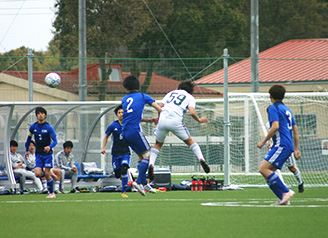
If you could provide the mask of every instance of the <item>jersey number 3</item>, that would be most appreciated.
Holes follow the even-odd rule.
[[[290,131],[292,128],[292,114],[288,111],[286,111],[286,114],[288,118],[287,126]]]

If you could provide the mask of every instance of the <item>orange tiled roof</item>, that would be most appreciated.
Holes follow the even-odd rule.
[[[180,82],[176,80],[159,75],[153,73],[151,83],[147,91],[147,94],[156,95],[164,95],[168,92],[172,90],[176,89]],[[57,72],[61,77],[61,83],[58,88],[58,89],[66,91],[77,94],[79,91],[79,72],[78,68],[68,72]],[[87,66],[88,93],[98,93],[99,77],[98,69],[100,65],[96,64],[91,64]],[[111,94],[125,94],[126,92],[122,85],[122,81],[108,81],[107,86],[106,93]],[[194,95],[220,96],[221,94],[218,92],[196,86],[194,90]],[[35,71],[33,74],[33,82],[41,84],[46,86],[44,79],[46,75],[51,72],[46,72]],[[2,73],[28,80],[28,71],[6,71]],[[139,76],[140,84],[142,85],[146,77],[146,73],[141,73]],[[122,79],[131,74],[128,72],[122,72],[120,68]],[[120,67],[118,64],[113,67]]]
[[[319,81],[328,80],[328,39],[305,39],[303,40],[290,40],[259,53],[259,82],[290,82]],[[229,83],[250,83],[251,79],[251,59],[248,58],[232,65],[228,69],[228,79]],[[223,69],[204,77],[196,81],[196,84],[224,84],[224,73]]]

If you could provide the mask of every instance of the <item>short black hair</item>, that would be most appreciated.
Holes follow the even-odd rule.
[[[118,111],[121,109],[123,109],[122,104],[121,104],[117,106],[114,110],[115,115],[117,115]]]
[[[35,147],[35,141],[34,140],[31,140],[30,144],[31,142]]]
[[[72,141],[66,141],[63,145],[63,147],[64,149],[68,147],[73,148],[73,145]]]
[[[269,93],[271,97],[275,100],[283,100],[285,96],[286,89],[285,88],[283,85],[274,85],[269,89]]]
[[[45,108],[41,107],[36,107],[35,110],[35,115],[37,116],[38,113],[45,113],[43,114],[47,115],[47,112]]]
[[[18,144],[16,140],[11,140],[10,143],[10,147],[13,146],[14,147],[18,147]]]
[[[126,77],[123,82],[123,87],[128,90],[130,91],[135,90],[139,90],[140,85],[139,80],[135,77],[137,76],[131,75],[130,75]]]
[[[186,81],[181,82],[178,87],[178,89],[182,89],[186,91],[190,94],[193,94],[195,84],[190,80],[186,80]]]

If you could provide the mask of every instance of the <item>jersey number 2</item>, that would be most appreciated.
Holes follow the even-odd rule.
[[[133,109],[131,108],[130,107],[133,102],[133,98],[131,97],[127,99],[128,104],[127,107],[127,113],[129,113],[133,112]]]

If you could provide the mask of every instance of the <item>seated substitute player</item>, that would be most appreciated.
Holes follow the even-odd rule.
[[[143,186],[146,191],[153,193],[156,193],[156,190],[149,185],[151,184],[147,184],[146,173],[148,168],[149,162],[149,156],[150,146],[146,138],[141,129],[140,123],[142,120],[142,116],[144,108],[146,104],[150,105],[156,109],[160,114],[161,109],[154,99],[145,93],[139,92],[139,88],[140,84],[138,79],[134,75],[130,75],[125,78],[123,82],[124,88],[128,91],[127,95],[123,97],[122,102],[123,111],[122,130],[122,135],[131,148],[135,151],[139,158],[138,161],[138,168],[139,172],[138,176],[137,181],[132,183],[133,187],[137,189],[140,194],[144,196],[146,194],[142,188]]]
[[[27,158],[29,154],[29,146],[33,135],[34,135],[34,139],[36,146],[36,150],[35,155],[36,155],[34,172],[37,177],[41,178],[43,175],[43,170],[47,181],[47,186],[50,194],[46,198],[56,198],[56,197],[53,191],[53,179],[50,171],[53,166],[53,149],[57,144],[57,139],[56,134],[54,128],[50,124],[46,122],[47,115],[47,111],[42,107],[36,107],[35,114],[37,118],[37,122],[33,123],[30,127],[28,136],[25,145],[26,152],[24,157]]]
[[[29,154],[27,158],[26,157],[26,162],[27,166],[26,169],[31,171],[34,172],[35,160],[35,143],[32,139],[29,148]],[[50,171],[51,175],[55,182],[55,193],[57,188],[59,188],[61,173],[59,169],[55,169],[53,167]],[[45,177],[43,175],[41,179],[43,188],[41,192],[45,194],[49,192],[47,186],[47,181]]]
[[[61,170],[61,175],[60,188],[59,192],[64,193],[64,183],[65,175],[72,175],[71,180],[71,193],[78,193],[80,192],[76,189],[76,185],[78,177],[78,170],[76,166],[75,167],[74,155],[72,154],[73,144],[71,141],[66,141],[63,145],[63,150],[59,151],[55,156],[55,168]]]
[[[42,193],[42,185],[40,179],[36,177],[34,173],[33,172],[26,169],[26,165],[25,160],[21,154],[17,153],[18,145],[17,141],[11,139],[10,144],[10,156],[14,174],[16,176],[21,180],[19,181],[20,187],[20,194],[28,194],[28,193],[25,187],[26,178],[32,179],[35,184],[36,184],[38,188],[40,193]]]
[[[195,99],[192,95],[194,87],[194,84],[189,80],[179,83],[178,89],[172,91],[166,94],[159,105],[162,109],[162,111],[158,123],[157,127],[154,133],[156,137],[156,141],[155,145],[151,148],[150,153],[150,158],[149,169],[148,173],[151,180],[153,179],[153,170],[155,162],[160,150],[164,143],[167,133],[171,132],[184,142],[192,151],[198,159],[202,167],[206,173],[210,173],[210,169],[205,160],[199,145],[193,141],[188,130],[185,126],[183,121],[183,117],[188,108],[190,114],[193,118],[195,120],[200,123],[209,123],[209,120],[205,118],[199,118],[195,110],[196,103]]]
[[[292,154],[286,161],[285,163],[289,170],[293,173],[295,177],[298,182],[298,191],[299,193],[303,193],[304,191],[304,182],[302,180],[300,170],[296,168],[294,159],[294,155]],[[271,149],[271,140],[269,140],[267,145],[268,149]],[[269,124],[268,122],[266,125],[268,130],[270,129]]]
[[[290,109],[282,102],[284,98],[286,90],[282,85],[273,85],[269,90],[270,98],[272,103],[267,110],[270,124],[270,130],[265,138],[257,144],[258,148],[262,148],[268,140],[273,139],[273,145],[271,150],[266,155],[259,168],[259,171],[266,180],[270,188],[279,199],[276,205],[285,205],[289,204],[289,200],[295,195],[294,191],[287,188],[275,172],[277,169],[281,169],[286,160],[290,157],[293,152],[296,160],[298,160],[301,156],[299,149],[299,132],[292,113]]]

